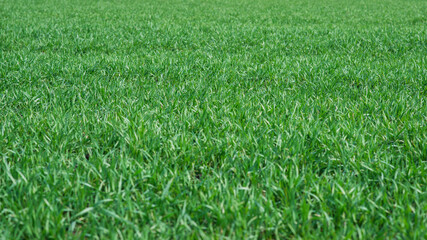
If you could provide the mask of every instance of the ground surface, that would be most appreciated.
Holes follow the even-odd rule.
[[[219,0],[167,1],[0,1],[0,238],[10,239],[73,238],[148,238],[290,238],[322,239],[326,238],[427,239],[427,1],[408,0],[340,1]]]

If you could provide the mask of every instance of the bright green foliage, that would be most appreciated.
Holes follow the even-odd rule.
[[[427,239],[427,1],[423,0],[282,0],[176,0],[112,1],[0,0],[0,239],[148,238],[267,239]]]

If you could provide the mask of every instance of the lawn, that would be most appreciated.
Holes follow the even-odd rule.
[[[146,0],[142,1],[116,0],[0,0],[0,239],[331,239],[427,239],[427,0],[230,0]]]

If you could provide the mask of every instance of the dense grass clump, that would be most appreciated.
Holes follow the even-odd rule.
[[[320,239],[330,238],[401,239],[427,239],[427,1],[419,0],[328,1],[288,0],[204,0],[120,1],[0,0],[0,239],[143,238]]]

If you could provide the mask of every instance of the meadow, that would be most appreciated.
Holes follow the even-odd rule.
[[[427,1],[421,0],[252,0],[121,0],[0,0],[0,239],[427,239]]]

